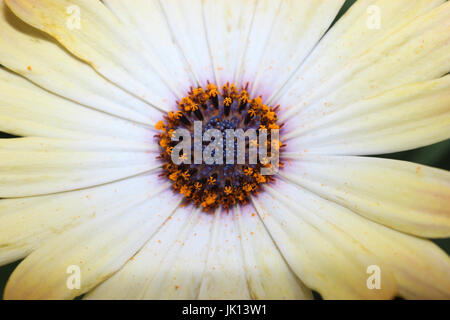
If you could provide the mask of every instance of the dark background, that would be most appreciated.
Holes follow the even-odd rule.
[[[404,152],[384,155],[380,155],[379,157],[415,162],[421,164],[435,167],[447,170],[450,170],[450,140],[449,140],[422,148]],[[7,280],[19,262],[17,262],[1,267],[0,268],[0,298],[3,297],[4,286],[6,285]],[[448,239],[444,239],[432,240],[442,248],[450,255],[450,238]],[[353,4],[356,0],[347,0],[336,20]],[[0,132],[0,138],[12,138],[15,136]],[[316,298],[320,298],[317,294]]]

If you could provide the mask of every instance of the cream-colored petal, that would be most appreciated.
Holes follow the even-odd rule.
[[[134,257],[118,272],[84,297],[87,299],[196,299],[198,295],[208,252],[213,216],[196,210],[191,207],[178,209],[174,214]]]
[[[168,25],[175,42],[180,49],[195,79],[199,85],[205,86],[207,81],[213,82],[215,80],[212,62],[211,53],[209,49],[208,44],[204,21],[203,10],[203,0],[191,0],[187,1],[171,0],[159,1]]]
[[[315,154],[348,155],[360,155],[390,153],[424,146],[450,138],[450,76],[446,76],[439,79],[406,85],[357,102],[337,110],[330,110],[321,117],[309,122],[299,119],[300,126],[288,128],[282,138],[286,141],[289,151],[295,152],[300,150]]]
[[[199,297],[199,292],[205,269],[209,250],[215,250],[211,245],[211,234],[214,216],[190,208],[186,210],[178,210],[168,222],[152,238],[135,257],[131,260],[118,272],[87,295],[86,299],[195,299]],[[246,211],[243,215],[238,214],[239,233],[237,237],[242,244],[244,256],[244,264],[243,269],[247,275],[247,281],[241,285],[248,285],[252,299],[303,299],[312,297],[310,290],[303,285],[287,266],[258,217]],[[221,282],[224,275],[220,273],[225,266],[221,263],[214,266],[214,274],[209,276],[218,277],[217,281]],[[216,298],[229,298],[230,296],[221,292],[219,286]],[[229,254],[240,254],[240,248],[232,246],[237,251]],[[237,277],[233,272],[230,279]]]
[[[8,281],[5,293],[5,299],[69,299],[74,298],[90,290],[109,277],[123,266],[129,259],[133,257],[174,211],[180,202],[179,197],[166,187],[146,191],[146,195],[134,202],[128,202],[121,208],[112,209],[108,214],[100,216],[91,221],[51,239],[45,244],[26,258],[15,270]],[[70,272],[79,267],[80,283],[80,289],[74,288],[69,285],[72,279]]]
[[[202,280],[198,299],[216,299],[227,300],[234,299],[242,300],[251,298],[250,291],[247,282],[243,258],[243,253],[239,237],[239,229],[234,214],[223,212],[219,208],[215,215],[215,220],[212,227],[212,232],[206,267]]]
[[[150,128],[84,107],[78,104],[55,95],[0,67],[0,130],[21,136],[34,136],[54,138],[89,138],[93,136],[98,137],[145,142],[151,141],[153,133]]]
[[[192,211],[187,213],[193,215],[189,220],[189,224],[183,234],[184,242],[181,238],[174,243],[182,248],[176,253],[172,247],[171,254],[165,263],[170,272],[163,272],[164,278],[160,279],[158,275],[146,289],[144,298],[149,299],[198,299],[200,288],[206,266],[211,237],[212,225],[215,217],[211,215],[206,215],[202,212],[197,211],[197,215]],[[182,214],[186,215],[186,211]]]
[[[252,199],[257,211],[280,251],[293,271],[308,287],[317,291],[326,299],[388,299],[393,297],[396,291],[396,282],[388,267],[382,264],[380,260],[360,242],[355,240],[352,235],[323,219],[319,214],[315,214],[302,205],[303,201],[301,194],[297,194],[294,199],[283,194],[276,190],[285,191],[278,187],[265,186],[266,192],[261,193],[258,197]],[[378,265],[383,271],[383,277],[381,277],[381,286],[379,290],[370,289],[367,285],[368,276],[367,271],[371,265]]]
[[[114,83],[161,110],[169,110],[174,102],[181,94],[170,79],[170,73],[156,58],[146,43],[139,38],[132,29],[128,28],[117,19],[100,1],[82,0],[45,0],[39,1],[17,0],[4,0],[9,8],[21,19],[31,25],[51,35],[73,54],[91,65],[101,74]]]
[[[159,171],[151,174],[143,175],[88,189],[43,196],[0,200],[0,266],[23,258],[38,248],[47,240],[77,226],[92,220],[99,216],[107,214],[113,209],[126,203],[131,203],[154,188],[160,183],[158,177]]]
[[[286,170],[280,173],[284,177],[325,198],[340,204],[374,221],[404,232],[424,237],[450,237],[450,172],[403,161],[359,157],[319,156],[299,155],[287,160],[288,164]]]
[[[296,204],[292,211],[299,215],[307,212],[310,218],[322,222],[315,224],[321,232],[326,232],[325,226],[328,225],[349,235],[356,242],[378,257],[383,265],[379,265],[381,273],[381,279],[386,276],[386,267],[392,271],[398,284],[398,294],[408,299],[450,299],[450,259],[446,253],[430,241],[414,237],[391,229],[366,219],[346,208],[313,194],[289,181],[278,180],[276,188],[291,202]],[[369,277],[373,271],[366,276]]]
[[[0,64],[21,75],[40,86],[61,96],[79,103],[111,114],[138,122],[154,124],[162,114],[148,104],[119,88],[106,80],[102,77],[88,65],[76,58],[65,50],[49,36],[42,32],[29,26],[14,15],[4,4],[3,0],[0,0]]]
[[[160,167],[160,163],[156,160],[158,147],[151,143],[134,143],[130,141],[124,142],[98,139],[94,140],[64,140],[41,138],[0,139],[0,198],[32,196],[67,191],[94,186],[133,176]]]
[[[224,85],[228,82],[238,83],[237,78],[241,68],[243,67],[243,58],[248,45],[250,29],[252,25],[256,2],[255,0],[227,0],[211,1],[207,0],[203,2],[203,14],[209,50],[210,50],[214,76],[213,80],[220,86]]]
[[[278,101],[287,111],[280,116],[281,121],[293,118],[300,121],[310,121],[323,116],[323,113],[339,109],[362,99],[375,96],[381,92],[410,83],[431,80],[442,76],[450,70],[449,48],[450,26],[450,2],[445,2],[438,6],[443,1],[430,1],[424,0],[410,1],[402,0],[398,1],[382,0],[375,2],[381,17],[380,29],[372,29],[377,25],[372,23],[369,6],[374,1],[368,0],[358,2],[340,22],[333,28],[305,62],[296,75],[292,87],[283,91]]]
[[[310,1],[286,0],[265,0],[258,1],[252,17],[248,15],[247,20],[251,20],[251,31],[248,37],[244,58],[238,74],[238,82],[244,83],[249,82],[250,86],[249,90],[252,96],[261,95],[270,103],[272,98],[285,84],[308,55],[329,27],[335,18],[344,1],[340,0]],[[220,47],[216,46],[214,53],[218,51]],[[218,36],[216,41],[222,39]]]
[[[253,206],[245,206],[241,209],[235,207],[235,214],[240,233],[239,236],[242,247],[246,274],[251,297],[253,299],[273,300],[274,299],[286,299],[299,300],[312,299],[312,293],[296,276],[289,267],[270,236]]]
[[[168,76],[180,93],[184,95],[189,91],[191,86],[195,86],[197,84],[184,56],[179,48],[174,41],[173,36],[167,23],[165,15],[159,0],[133,0],[131,5],[127,1],[117,0],[105,0],[104,3],[117,17],[120,21],[130,29],[136,31],[145,43],[150,47],[151,51],[155,56],[168,70]]]
[[[318,86],[340,70],[354,58],[366,53],[376,43],[410,22],[445,2],[445,0],[400,0],[396,1],[382,0],[357,0],[350,8],[327,33],[292,79],[279,93],[276,97],[281,97],[287,92],[296,87],[306,92]],[[302,73],[309,74],[308,82]],[[287,102],[290,97],[285,97]],[[293,93],[291,98],[295,100]],[[377,25],[377,21],[382,23]]]

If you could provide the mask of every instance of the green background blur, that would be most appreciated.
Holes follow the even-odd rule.
[[[450,170],[450,140],[449,140],[422,148],[409,151],[385,155],[380,155],[379,157],[415,162],[421,164],[435,167],[447,170]],[[20,262],[16,262],[2,267],[0,267],[0,298],[2,298],[5,285],[10,275],[18,264]],[[450,238],[448,239],[444,239],[432,240],[442,248],[450,255]],[[341,16],[356,0],[347,0],[337,19]],[[12,138],[13,136],[0,132],[0,138]],[[321,298],[316,293],[316,298]]]

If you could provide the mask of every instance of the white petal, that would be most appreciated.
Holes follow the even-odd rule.
[[[45,0],[31,3],[26,0],[6,0],[5,2],[12,11],[20,18],[29,24],[51,35],[73,54],[91,65],[101,74],[124,89],[160,109],[165,111],[169,110],[180,93],[170,80],[169,73],[157,60],[147,45],[135,33],[120,22],[100,1],[82,0]],[[69,13],[74,7],[80,16],[73,16],[74,12]],[[72,22],[79,17],[79,24]]]
[[[360,155],[390,153],[424,146],[450,138],[450,75],[439,79],[406,85],[354,103],[348,106],[335,110],[331,109],[320,118],[310,121],[300,118],[295,120],[297,127],[286,128],[288,133],[282,136],[290,151],[306,150],[310,153],[318,154],[347,155]]]
[[[240,68],[239,81],[243,83],[250,82],[250,92],[252,96],[261,95],[270,103],[272,98],[285,84],[308,55],[332,23],[344,1],[340,0],[323,1],[273,0],[264,0],[257,3],[253,17],[248,15],[247,19],[252,21],[251,32],[248,37],[244,60]],[[219,50],[217,46],[214,55]]]
[[[450,3],[446,2],[434,9],[441,1],[397,1],[383,0],[376,3],[382,18],[381,30],[367,28],[370,17],[367,11],[371,1],[359,1],[350,9],[348,14],[326,35],[326,39],[316,48],[295,77],[296,81],[292,86],[281,94],[277,102],[287,110],[280,118],[283,122],[296,114],[296,119],[314,119],[331,110],[336,110],[359,100],[374,96],[381,92],[409,83],[431,80],[442,76],[450,70],[449,44]]]
[[[87,295],[86,299],[196,299],[199,295],[200,285],[203,279],[208,254],[208,250],[216,250],[211,244],[211,232],[214,216],[190,209],[188,210],[178,210],[173,216],[149,242],[145,245],[143,249],[118,272]],[[245,265],[241,266],[247,275],[247,282],[243,281],[242,285],[248,285],[253,299],[303,299],[312,297],[310,290],[305,287],[288,268],[257,216],[251,216],[248,211],[238,217],[239,231],[237,237],[243,246]],[[208,277],[219,277],[213,281],[223,281],[223,264],[217,264],[213,275],[209,274]],[[217,298],[229,298],[228,294],[224,296],[219,287]],[[240,254],[240,247],[232,247],[237,250],[234,254]],[[232,274],[232,279],[237,276]]]
[[[84,105],[112,114],[141,123],[156,123],[155,117],[160,117],[161,113],[142,101],[120,89],[103,78],[88,65],[76,58],[65,50],[49,36],[27,25],[15,16],[4,4],[3,0],[0,0],[0,64],[27,78],[43,88]]]
[[[179,197],[166,187],[154,190],[147,190],[146,196],[131,202],[124,203],[122,207],[112,209],[109,214],[100,216],[91,221],[51,239],[45,244],[26,258],[16,269],[9,279],[5,292],[5,299],[70,299],[85,293],[109,277],[126,263],[145,243],[160,226],[173,212],[180,202]],[[72,288],[68,285],[71,279],[68,271],[70,266],[76,266],[80,269],[81,283],[80,289]]]
[[[173,84],[183,96],[188,92],[191,86],[195,86],[196,82],[190,70],[186,60],[182,54],[179,48],[175,43],[159,0],[133,0],[132,4],[126,2],[121,0],[104,0],[105,5],[117,16],[119,20],[131,30],[136,31],[155,56],[167,70],[170,80]]]
[[[237,77],[242,66],[244,54],[248,44],[248,37],[250,30],[256,5],[256,1],[252,0],[220,0],[218,1],[203,1],[203,13],[207,38],[213,66],[214,78],[209,80],[214,80],[218,86],[224,85],[228,82],[237,82]]]
[[[55,95],[4,69],[0,67],[0,130],[21,136],[34,136],[58,138],[84,138],[94,136],[145,142],[151,141],[152,132],[149,128],[90,109]]]
[[[213,216],[202,213],[191,208],[179,208],[175,213],[133,258],[118,272],[100,285],[87,295],[85,299],[196,299],[198,295],[205,265],[211,236],[211,227],[213,220]]]
[[[306,214],[318,222],[315,226],[323,233],[329,233],[334,231],[325,229],[328,225],[347,234],[355,241],[372,253],[380,260],[383,265],[379,265],[381,272],[381,278],[386,276],[386,268],[392,271],[398,284],[398,293],[405,298],[416,299],[448,299],[450,295],[450,260],[447,254],[432,242],[404,234],[370,221],[362,217],[348,209],[319,197],[288,181],[277,181],[276,188],[286,196],[288,200],[296,204],[296,208],[292,212],[302,216]],[[368,277],[373,273],[368,273]]]
[[[243,254],[239,237],[239,228],[235,220],[234,214],[222,212],[217,210],[213,226],[207,263],[200,288],[199,299],[220,299],[225,300],[234,299],[249,299],[251,298],[247,282],[243,259]]]
[[[392,298],[396,291],[396,282],[387,266],[381,264],[380,260],[361,243],[357,241],[349,234],[327,221],[319,215],[313,213],[303,205],[303,196],[297,193],[294,197],[283,195],[277,190],[284,191],[284,189],[265,186],[266,192],[261,193],[257,198],[253,198],[253,202],[260,216],[279,249],[289,265],[295,273],[308,287],[317,291],[326,299],[385,299]],[[368,277],[367,268],[372,265],[380,266],[383,272],[380,291],[368,289],[367,282]]]
[[[312,292],[299,280],[286,263],[270,236],[253,206],[246,206],[241,209],[236,208],[235,213],[240,233],[239,237],[241,242],[248,285],[252,299],[261,299],[265,300],[282,299],[312,299]]]
[[[72,190],[89,187],[129,177],[158,168],[161,164],[156,160],[157,154],[154,144],[133,143],[129,141],[123,142],[97,139],[81,141],[37,138],[0,139],[0,197],[18,197],[39,195]]]
[[[158,183],[158,172],[147,175],[142,175],[113,183],[88,189],[36,197],[13,199],[4,199],[0,201],[0,266],[23,258],[33,251],[41,246],[44,241],[69,229],[91,220],[98,216],[106,214],[123,203],[132,202],[143,194],[147,194],[147,190],[153,190]]]
[[[176,43],[179,47],[188,64],[191,71],[199,85],[205,86],[208,80],[213,82],[214,78],[214,74],[211,56],[208,46],[203,16],[202,4],[203,0],[178,1],[180,0],[165,0],[160,2],[162,8],[169,27]]]
[[[336,202],[372,220],[401,231],[424,237],[450,237],[450,173],[445,171],[407,162],[383,159],[355,157],[321,156],[306,156],[302,155],[293,157],[287,161],[292,162],[281,175],[307,189],[319,194],[325,198]]]

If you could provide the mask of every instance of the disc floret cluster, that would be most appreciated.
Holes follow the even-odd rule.
[[[187,96],[177,102],[177,109],[168,113],[155,127],[160,132],[156,135],[161,151],[159,158],[163,163],[164,176],[171,181],[174,189],[183,195],[186,201],[192,203],[206,211],[211,211],[220,206],[227,210],[237,204],[244,204],[248,202],[251,195],[259,192],[262,185],[275,180],[271,174],[262,174],[264,167],[266,172],[273,169],[273,163],[264,157],[260,158],[256,163],[249,161],[249,153],[245,154],[245,163],[239,163],[226,161],[227,153],[234,152],[234,157],[237,157],[236,141],[234,147],[230,148],[224,142],[223,151],[223,161],[219,164],[196,163],[191,159],[185,159],[193,153],[180,154],[180,159],[192,161],[184,161],[178,164],[174,163],[172,154],[178,142],[173,139],[175,131],[181,128],[189,131],[192,139],[194,139],[194,123],[201,122],[203,133],[210,129],[214,129],[224,132],[229,129],[246,131],[253,130],[258,133],[255,138],[245,140],[245,150],[255,147],[260,148],[263,140],[268,158],[279,156],[278,152],[284,148],[278,137],[274,139],[271,135],[274,130],[279,130],[281,126],[277,124],[277,111],[279,107],[271,107],[264,104],[261,97],[251,98],[248,93],[248,85],[238,90],[234,84],[227,83],[220,89],[214,84],[208,83],[206,87],[191,88]],[[262,131],[267,139],[259,139]],[[202,141],[202,152],[206,146]]]

